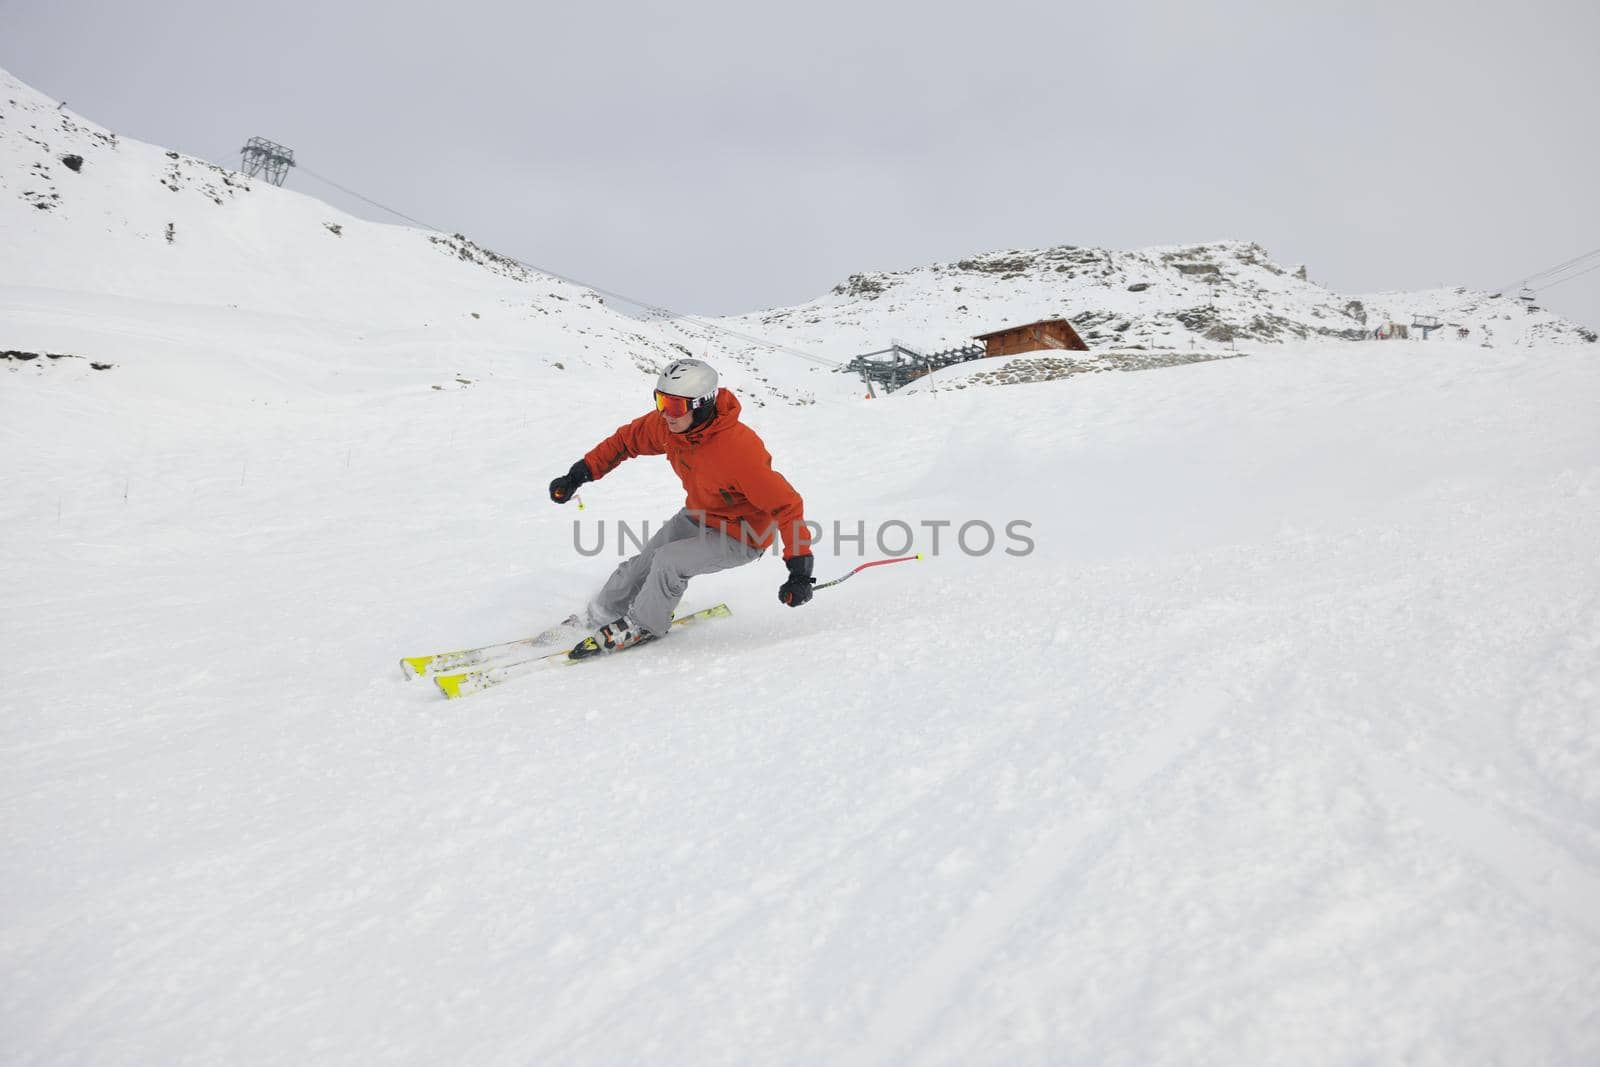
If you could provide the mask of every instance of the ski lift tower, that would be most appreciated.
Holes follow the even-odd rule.
[[[289,169],[295,166],[293,150],[260,137],[251,137],[241,150],[242,159],[241,170],[246,176],[253,177],[264,176],[267,181],[280,187],[284,184]]]
[[[1414,315],[1411,327],[1422,331],[1422,339],[1426,341],[1432,331],[1441,327],[1441,321],[1437,316]]]

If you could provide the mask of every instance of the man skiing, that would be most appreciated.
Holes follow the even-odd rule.
[[[739,421],[741,405],[731,391],[718,388],[716,371],[700,359],[679,359],[665,368],[656,381],[654,410],[621,427],[549,484],[551,500],[566,504],[581,485],[604,476],[630,457],[664,454],[685,486],[686,503],[636,554],[619,565],[590,604],[585,617],[574,616],[569,622],[599,628],[571,651],[574,658],[615,652],[668,634],[673,614],[692,577],[754,562],[780,536],[789,577],[779,588],[779,601],[797,608],[813,597],[813,560],[800,494],[772,467],[770,455],[756,432]]]

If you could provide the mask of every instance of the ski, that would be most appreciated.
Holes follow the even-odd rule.
[[[570,666],[610,657],[596,656],[575,659],[571,658],[569,649],[558,653],[503,663],[496,663],[466,672],[434,675],[433,679],[447,700],[474,694],[517,677],[555,667]],[[699,620],[729,617],[732,610],[724,603],[673,620],[672,627],[691,625]]]
[[[536,635],[501,643],[437,654],[402,658],[400,665],[406,679],[417,679],[460,670],[542,648],[556,646],[567,640],[576,641],[583,635],[583,631],[574,624],[564,622],[550,627]]]

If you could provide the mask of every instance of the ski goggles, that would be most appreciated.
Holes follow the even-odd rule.
[[[654,394],[657,410],[670,418],[680,418],[689,414],[699,402],[697,398],[688,398],[665,393],[657,389]]]

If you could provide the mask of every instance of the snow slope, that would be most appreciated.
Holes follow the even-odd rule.
[[[789,357],[768,368],[722,351],[699,327],[677,320],[650,323],[613,311],[591,290],[527,270],[465,238],[358,220],[300,193],[243,177],[201,160],[117,136],[55,104],[0,69],[0,230],[6,237],[0,282],[13,316],[0,349],[19,349],[33,343],[15,323],[53,317],[64,293],[118,299],[116,315],[156,324],[137,333],[166,335],[159,324],[179,319],[192,324],[207,360],[250,361],[262,316],[271,316],[324,360],[318,339],[330,335],[382,349],[399,379],[417,388],[519,372],[539,379],[585,367],[616,384],[648,390],[660,365],[687,353],[722,353],[728,380],[757,402],[812,402],[817,395],[853,395],[856,386],[818,365]],[[94,334],[94,323],[72,324],[79,355],[112,363],[122,356],[123,330]],[[44,342],[62,348],[51,323]]]
[[[902,519],[932,555],[931,522],[949,520],[935,558],[865,573],[796,612],[776,604],[777,561],[695,581],[691,602],[730,602],[735,618],[607,664],[536,678],[457,703],[400,679],[396,657],[525,633],[579,602],[612,565],[573,549],[573,513],[544,501],[542,483],[639,404],[526,417],[548,393],[524,379],[453,395],[389,390],[360,347],[347,350],[368,388],[203,402],[72,367],[4,377],[0,405],[6,452],[0,603],[13,665],[0,705],[5,792],[0,1021],[11,1062],[1252,1062],[1585,1062],[1600,1054],[1600,723],[1600,445],[1597,364],[1579,351],[1435,347],[1399,362],[1378,346],[1278,351],[1172,370],[750,415],[826,530],[819,571],[831,577],[859,559],[831,530]],[[585,544],[601,520],[662,518],[680,498],[664,465],[638,461],[586,491]],[[1033,554],[967,556],[951,543],[961,523],[1028,521]]]
[[[606,432],[645,407],[638,368],[603,306],[548,329],[477,300],[510,281],[445,256],[426,319],[369,284],[356,316],[280,272],[244,301],[222,285],[193,303],[133,275],[80,284],[65,253],[59,267],[3,266],[0,346],[99,358],[0,362],[0,619],[10,667],[0,706],[0,1037],[7,1063],[1105,1063],[1589,1063],[1600,1057],[1600,443],[1600,367],[1588,345],[1236,343],[1245,358],[999,389],[915,389],[871,404],[836,401],[803,364],[734,364],[735,386],[797,393],[815,378],[819,403],[749,405],[747,415],[824,528],[819,575],[902,549],[901,522],[927,560],[867,571],[795,612],[776,603],[777,560],[695,580],[686,607],[728,601],[734,616],[601,664],[547,674],[455,703],[399,676],[397,657],[522,635],[576,606],[616,563],[616,522],[660,521],[682,498],[665,463],[640,459],[585,490],[583,514],[548,503],[543,485]],[[106,236],[107,255],[177,254],[155,230]],[[8,248],[49,243],[6,206]]]

